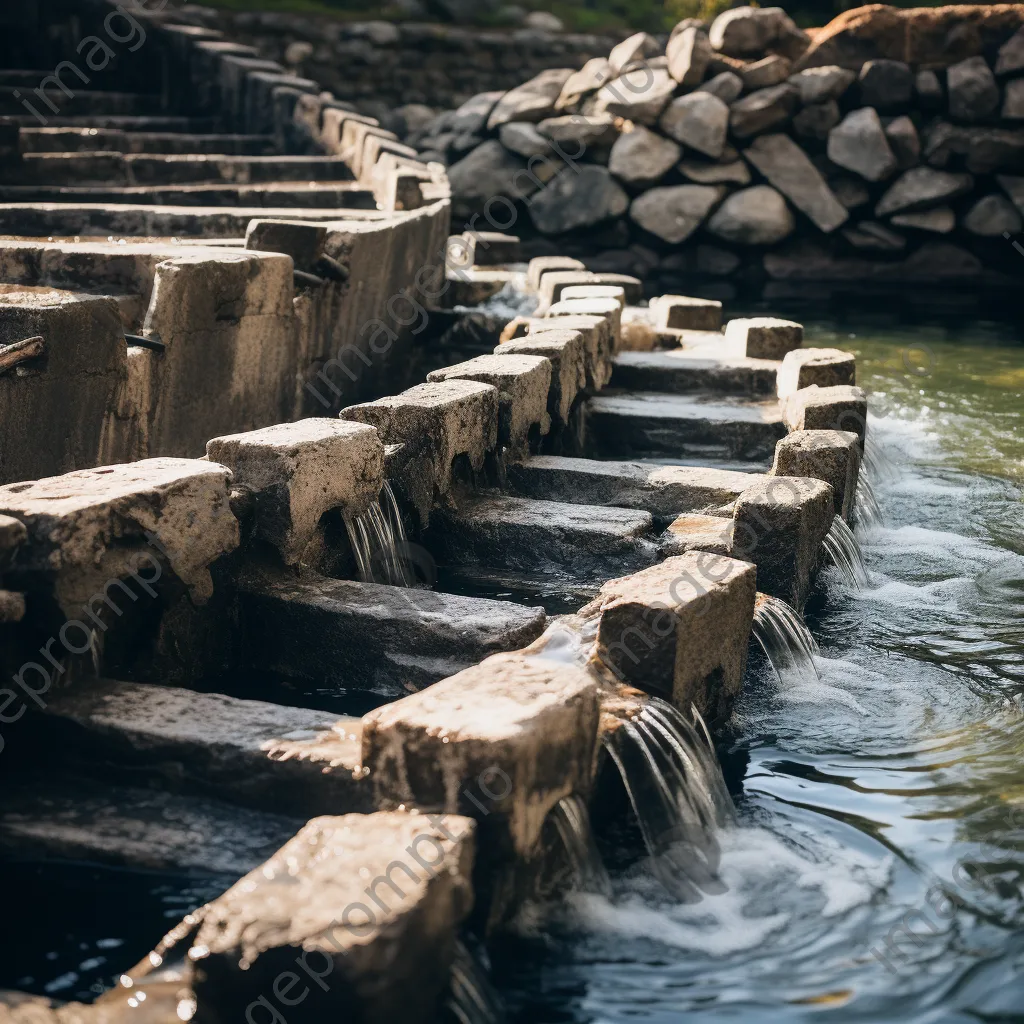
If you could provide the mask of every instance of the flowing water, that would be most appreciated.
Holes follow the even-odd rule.
[[[416,581],[407,556],[409,545],[396,499],[389,482],[385,481],[379,497],[367,510],[357,516],[345,518],[345,525],[355,557],[360,581],[406,587],[413,586]]]
[[[834,519],[828,535],[824,538],[823,545],[825,551],[847,585],[853,588],[860,589],[868,585],[868,578],[859,541],[854,533],[843,519],[838,516]]]
[[[1019,328],[977,321],[960,325],[953,318],[916,325],[870,321],[863,303],[853,315],[815,321],[794,310],[807,326],[808,343],[857,351],[860,381],[872,393],[867,469],[874,490],[859,489],[857,531],[868,578],[854,587],[837,571],[822,574],[822,594],[806,611],[819,651],[801,651],[799,672],[753,663],[736,715],[737,738],[723,758],[737,820],[718,829],[720,891],[689,904],[668,894],[647,860],[612,868],[612,897],[581,893],[495,950],[494,971],[512,1022],[735,1022],[769,1024],[810,1021],[927,1024],[1024,1022],[1024,542],[1024,348]]]

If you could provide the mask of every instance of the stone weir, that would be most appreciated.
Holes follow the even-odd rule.
[[[141,1012],[160,1021],[284,1018],[316,1021],[327,1012],[375,1022],[435,1021],[464,978],[466,932],[485,941],[512,918],[525,899],[552,894],[571,882],[573,847],[558,824],[615,802],[603,740],[622,723],[617,711],[656,697],[722,735],[744,680],[755,607],[770,596],[799,612],[811,591],[834,520],[853,516],[867,412],[850,354],[804,347],[801,324],[770,318],[724,320],[720,302],[666,294],[640,306],[638,280],[584,271],[569,257],[502,265],[517,239],[469,234],[449,239],[449,281],[456,296],[510,288],[527,315],[501,317],[498,343],[399,392],[319,416],[211,437],[202,458],[153,457],[0,486],[3,759],[0,850],[6,858],[46,858],[182,871],[216,867],[239,881],[186,918],[91,1006],[7,997],[5,1016],[119,1020]]]
[[[645,300],[636,277],[589,272],[569,256],[518,262],[518,238],[470,231],[451,237],[444,169],[422,165],[384,130],[216,33],[139,12],[134,43],[105,4],[34,8],[55,30],[38,33],[26,13],[16,51],[42,67],[55,66],[72,31],[121,35],[123,64],[72,97],[43,82],[47,125],[19,111],[35,70],[8,70],[5,219],[19,235],[0,241],[0,385],[4,390],[0,511],[0,856],[15,859],[231,876],[235,883],[179,923],[93,1004],[60,1004],[14,992],[0,997],[0,1016],[21,1020],[320,1021],[326,1014],[379,1023],[437,1020],[474,972],[463,939],[488,940],[527,900],[560,891],[578,865],[587,809],[601,815],[618,800],[604,740],[652,701],[723,736],[744,681],[753,620],[768,598],[800,613],[825,558],[823,541],[854,515],[868,410],[849,353],[804,347],[801,324],[773,318],[724,320],[721,303],[672,293]],[[412,344],[429,320],[442,325],[425,380],[407,379]]]

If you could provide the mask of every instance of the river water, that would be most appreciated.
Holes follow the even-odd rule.
[[[612,897],[580,895],[523,916],[515,936],[493,951],[494,976],[515,1022],[734,1021],[764,1024],[810,1020],[888,1022],[1024,1021],[1024,506],[1024,338],[1008,323],[917,316],[916,323],[875,316],[870,301],[841,315],[803,315],[809,345],[835,345],[857,352],[859,382],[871,392],[870,436],[884,525],[858,532],[870,577],[867,587],[855,592],[827,572],[806,617],[821,648],[819,685],[785,689],[763,664],[752,664],[725,763],[740,821],[722,837],[722,872],[728,891],[687,906],[670,901],[642,861],[613,873]]]

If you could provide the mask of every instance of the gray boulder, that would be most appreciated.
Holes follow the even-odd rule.
[[[1024,78],[1017,78],[1006,82],[1004,100],[1001,112],[1002,118],[1008,120],[1024,120]]]
[[[862,180],[851,175],[837,175],[830,178],[829,183],[830,187],[837,198],[847,209],[855,209],[866,204],[870,201],[871,195],[869,191]]]
[[[892,120],[885,128],[885,133],[900,170],[905,170],[916,165],[920,162],[921,144],[916,128],[910,117],[903,115]]]
[[[929,111],[936,111],[942,109],[944,102],[944,96],[940,81],[935,71],[929,70],[919,71],[915,77],[914,84],[915,95],[919,106],[923,109]]]
[[[694,87],[700,85],[712,53],[710,42],[707,33],[701,28],[691,26],[672,36],[666,50],[669,72],[675,81],[686,87]]]
[[[798,28],[781,7],[760,8],[750,7],[739,7],[728,10],[716,17],[709,31],[710,42],[714,49],[729,56],[738,57],[763,54],[767,48],[784,50],[792,58],[799,56],[809,43],[809,37]]]
[[[1024,212],[1024,177],[1020,177],[1005,175],[996,176],[999,184],[1010,198],[1019,211]]]
[[[863,107],[848,114],[843,121],[829,132],[827,150],[828,158],[835,164],[860,175],[867,180],[875,182],[884,180],[897,169],[897,162],[889,144],[877,112],[872,107]]]
[[[799,90],[801,104],[806,105],[819,104],[840,98],[857,78],[856,73],[848,69],[834,65],[824,66],[806,69],[790,77],[789,81]]]
[[[894,215],[889,220],[894,225],[939,234],[947,234],[955,228],[956,220],[954,212],[949,206],[941,206],[927,210]]]
[[[499,91],[479,93],[468,100],[455,110],[446,126],[447,130],[457,134],[482,132],[492,111],[499,100],[504,94]]]
[[[792,124],[793,130],[799,137],[821,140],[826,140],[832,128],[839,123],[841,116],[838,104],[834,99],[806,106],[795,115]]]
[[[495,106],[487,120],[487,128],[492,130],[507,122],[516,121],[540,121],[554,113],[554,106],[565,83],[573,73],[573,69],[548,69],[528,81],[504,94]]]
[[[485,142],[448,168],[448,176],[454,198],[468,202],[483,202],[496,195],[502,195],[517,199],[525,198],[536,190],[536,185],[521,159],[506,150],[498,140],[492,139]]]
[[[684,241],[703,223],[711,209],[721,197],[723,189],[719,187],[700,185],[681,185],[669,187],[654,188],[635,198],[630,208],[630,218],[640,227],[670,244],[678,244]]]
[[[642,186],[652,184],[659,180],[680,160],[683,151],[676,143],[653,132],[641,125],[635,125],[632,131],[620,133],[611,150],[608,166],[611,173],[620,180],[633,185]]]
[[[634,65],[640,64],[661,53],[661,47],[654,37],[645,32],[637,32],[613,47],[608,57],[611,72],[613,76],[618,76]]]
[[[1001,237],[1007,234],[1014,235],[1020,232],[1022,228],[1021,215],[1013,204],[1003,195],[996,193],[979,198],[963,216],[962,224],[965,229],[973,234],[985,237]]]
[[[508,122],[499,128],[499,139],[502,145],[509,151],[527,159],[536,156],[544,156],[551,153],[550,140],[542,136],[536,125],[530,122]]]
[[[976,56],[950,66],[947,70],[947,80],[949,115],[956,120],[971,122],[982,120],[993,114],[999,105],[999,90],[995,78],[983,57]]]
[[[545,119],[538,124],[539,133],[561,147],[569,144],[573,145],[572,159],[579,159],[584,151],[603,150],[608,151],[619,135],[616,125],[616,119],[607,113],[593,115],[571,114]],[[579,146],[584,148],[577,153]]]
[[[998,50],[995,72],[998,76],[1014,74],[1024,70],[1024,25]]]
[[[821,175],[804,152],[789,136],[782,134],[759,136],[744,152],[744,157],[777,189],[799,209],[823,232],[830,233],[848,220],[848,212],[832,192]]]
[[[529,204],[529,211],[535,227],[544,234],[558,234],[575,229],[589,227],[624,214],[629,206],[629,198],[607,169],[600,166],[584,165],[576,169],[567,168],[554,177],[548,185],[533,197]]]
[[[720,157],[725,147],[730,115],[728,106],[719,98],[709,93],[697,91],[674,99],[666,108],[659,121],[661,130],[675,140],[714,159]]]
[[[729,71],[723,71],[701,85],[697,91],[712,93],[729,105],[743,93],[743,82],[739,75]]]
[[[730,128],[738,138],[748,138],[781,126],[789,120],[799,103],[799,91],[788,83],[782,84],[754,92],[733,103],[730,110]]]
[[[739,159],[726,163],[722,162],[712,163],[690,159],[683,159],[679,165],[679,170],[686,178],[701,184],[736,184],[744,186],[750,183],[751,177],[749,169],[743,160]]]
[[[899,252],[905,249],[907,243],[905,237],[883,224],[871,221],[864,221],[843,230],[842,235],[850,245],[860,250],[886,252]]]
[[[585,98],[615,77],[611,70],[611,66],[607,58],[598,57],[588,60],[580,70],[573,73],[564,84],[555,105],[556,112],[574,111]]]
[[[868,60],[862,65],[859,76],[860,101],[863,105],[873,107],[877,110],[887,110],[902,109],[908,105],[913,94],[914,76],[909,66],[901,61],[885,59]]]
[[[792,233],[795,226],[794,218],[783,198],[775,189],[766,185],[757,185],[729,195],[707,222],[707,230],[725,241],[743,245],[770,245],[780,241]]]
[[[772,54],[756,61],[745,64],[737,69],[745,90],[752,91],[777,85],[786,81],[790,76],[792,68],[791,62],[784,57]]]
[[[665,68],[642,67],[626,73],[603,86],[593,98],[585,104],[583,109],[586,114],[605,112],[627,118],[633,122],[648,125],[654,125],[674,93],[677,84]]]
[[[942,204],[967,193],[973,188],[974,180],[971,174],[963,173],[951,173],[927,167],[915,167],[902,174],[884,194],[876,207],[876,216],[881,216],[926,208]]]

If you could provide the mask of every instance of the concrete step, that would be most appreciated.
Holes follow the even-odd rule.
[[[100,151],[139,154],[194,154],[273,155],[277,145],[274,136],[229,134],[201,134],[178,132],[133,132],[116,129],[55,127],[51,128],[23,128],[19,131],[22,153],[64,153]]]
[[[301,575],[254,573],[239,580],[239,609],[246,653],[254,667],[349,689],[375,692],[392,698],[429,685],[466,668],[491,654],[525,646],[541,634],[547,621],[543,609],[523,607],[506,602],[328,578],[309,572]]]
[[[20,167],[16,168],[17,180],[69,185],[110,184],[136,185],[217,182],[240,184],[276,181],[336,181],[351,180],[351,174],[347,164],[338,157],[318,156],[237,156],[214,154],[128,154],[98,151],[93,153],[29,153],[24,156]]]
[[[707,395],[687,396],[654,392],[604,393],[588,400],[584,407],[586,450],[592,456],[611,456],[643,452],[668,454],[677,457],[692,455],[705,458],[767,460],[773,456],[776,442],[787,434],[779,403],[772,401],[745,401],[741,399]]]
[[[716,357],[682,349],[656,352],[622,352],[614,357],[611,386],[630,390],[687,393],[703,391],[747,396],[775,395],[777,370],[780,364],[776,361],[741,357]]]
[[[520,498],[492,492],[481,492],[433,515],[426,542],[440,562],[461,567],[488,567],[502,570],[544,572],[554,567],[577,580],[602,580],[651,564],[656,558],[653,521],[650,513],[629,509]]]
[[[58,751],[73,765],[81,757],[94,764],[114,765],[120,778],[128,772],[162,778],[168,787],[199,792],[245,806],[303,816],[331,812],[370,810],[370,797],[361,772],[356,771],[361,761],[361,720],[311,710],[151,684],[96,680],[60,692],[26,725],[38,735],[37,748],[48,750],[51,762]]]
[[[131,204],[176,206],[287,207],[328,209],[332,208],[376,210],[376,201],[371,189],[357,182],[344,181],[340,182],[319,182],[309,185],[275,182],[257,185],[237,185],[203,184],[198,185],[94,186],[22,185],[0,186],[0,202],[17,203]]]
[[[681,513],[725,505],[733,501],[758,478],[759,474],[695,467],[645,464],[634,462],[599,461],[555,456],[534,456],[508,467],[507,486],[518,496],[581,504],[637,509],[648,512],[659,520],[673,519]]]
[[[54,128],[64,127],[68,128],[149,132],[177,132],[197,134],[208,134],[220,131],[219,120],[212,118],[196,118],[172,115],[139,115],[95,114],[84,117],[51,114],[47,111],[47,127]],[[0,114],[0,124],[11,124],[22,128],[35,129],[44,127],[37,118],[22,110],[12,114]]]
[[[143,94],[93,90],[73,90],[73,95],[69,97],[58,89],[46,91],[46,99],[41,98],[35,89],[4,84],[0,89],[0,114],[22,115],[27,114],[36,119],[36,123],[47,127],[51,117],[90,117],[97,115],[139,116],[160,114],[162,105],[161,98],[158,94]]]
[[[239,877],[266,859],[304,824],[301,818],[250,810],[216,800],[64,774],[57,776],[33,774],[25,778],[6,780],[0,805],[0,856],[31,861],[58,860],[106,864],[157,871],[220,873]]]

